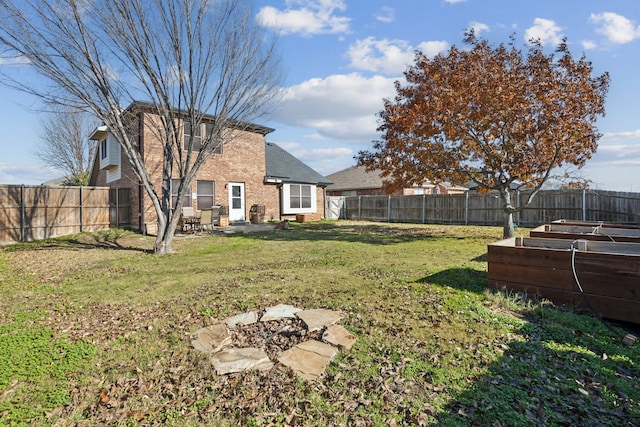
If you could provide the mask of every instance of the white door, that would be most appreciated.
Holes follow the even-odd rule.
[[[228,184],[229,194],[229,221],[245,221],[245,214],[244,183],[231,182]]]

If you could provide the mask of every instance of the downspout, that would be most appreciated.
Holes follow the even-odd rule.
[[[327,202],[326,187],[323,187],[323,219],[326,219],[327,217]]]
[[[280,221],[284,220],[283,219],[282,217],[283,207],[283,184],[278,184],[277,189],[278,187],[279,205],[279,209],[278,216]]]

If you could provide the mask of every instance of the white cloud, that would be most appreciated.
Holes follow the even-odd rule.
[[[526,42],[533,40],[539,40],[542,45],[557,45],[561,42],[563,37],[561,33],[562,28],[557,25],[554,21],[542,18],[536,18],[534,21],[534,25],[526,30],[524,36]]]
[[[490,29],[488,25],[483,23],[473,21],[473,22],[470,23],[469,28],[470,29],[474,30],[474,32],[476,36],[480,36],[482,32],[489,31],[490,31]]]
[[[631,131],[615,132],[607,132],[603,133],[602,140],[612,140],[635,139],[640,139],[640,129]]]
[[[600,146],[591,161],[600,165],[615,166],[625,165],[628,166],[635,165],[640,166],[640,146],[634,145],[629,145],[620,144],[616,145]]]
[[[337,139],[352,143],[367,143],[377,138],[377,114],[383,107],[383,98],[390,98],[395,95],[394,79],[377,76],[368,78],[356,73],[344,75],[332,75],[325,78],[315,78],[285,89],[285,94],[278,109],[273,112],[273,119],[278,122],[303,128],[309,128],[326,139]]]
[[[306,148],[307,144],[289,141],[282,142],[280,140],[277,144],[300,160],[307,164],[319,173],[326,175],[353,165],[355,163],[354,159],[354,155],[357,150],[368,148],[370,141],[366,141],[361,147],[355,146],[353,148],[341,146],[326,148]]]
[[[461,3],[466,1],[468,0],[444,0],[446,4],[447,3],[452,4]]]
[[[0,163],[0,183],[7,184],[15,184],[38,185],[50,180],[61,177],[64,173],[51,168],[32,164],[28,165],[8,163]]]
[[[582,44],[583,49],[588,50],[594,49],[598,46],[597,45],[594,41],[590,40],[583,40],[581,44]]]
[[[306,149],[293,150],[292,154],[296,157],[305,162],[310,161],[315,161],[320,160],[327,161],[336,159],[340,159],[346,156],[353,156],[353,150],[349,148],[345,147],[337,147],[335,148],[321,148],[305,150]]]
[[[374,72],[380,72],[391,75],[398,75],[405,71],[408,65],[414,62],[414,53],[416,49],[422,51],[427,57],[432,57],[448,48],[448,43],[443,41],[433,41],[420,43],[417,48],[410,45],[407,41],[401,40],[391,40],[385,39],[379,40],[372,37],[365,38],[367,39],[358,40],[350,46],[346,54],[350,61],[349,67],[357,69]]]
[[[381,21],[379,22],[389,23],[393,22],[395,19],[395,11],[393,8],[389,7],[383,7],[374,15],[376,20]]]
[[[19,66],[23,65],[27,65],[31,63],[31,61],[27,58],[24,56],[20,55],[18,56],[4,57],[0,57],[0,66],[6,65],[7,66],[11,66],[15,65]]]
[[[628,43],[640,37],[640,26],[635,26],[635,22],[621,15],[611,12],[606,12],[599,14],[591,14],[589,21],[599,26],[595,29],[598,33],[604,35],[610,43],[620,44]]]
[[[337,16],[336,12],[346,10],[346,2],[342,0],[286,0],[286,9],[282,10],[269,6],[262,8],[257,15],[258,21],[264,26],[276,29],[282,35],[299,33],[304,36],[309,36],[317,34],[336,34],[349,32],[349,26],[351,19],[345,16]]]
[[[418,49],[424,53],[427,57],[431,58],[442,52],[446,51],[449,47],[448,42],[444,41],[431,41],[427,42],[423,42],[418,45]]]

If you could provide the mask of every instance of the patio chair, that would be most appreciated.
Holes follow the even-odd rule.
[[[212,205],[212,224],[215,225],[219,226],[220,224],[220,217],[222,209],[222,206],[218,205],[214,205],[213,207]]]
[[[194,211],[193,207],[183,207],[181,213],[179,220],[178,226],[177,226],[176,230],[180,229],[183,232],[192,232],[196,231],[197,222],[197,218]]]
[[[213,214],[213,209],[204,209],[201,211],[200,222],[200,228],[202,231],[206,231],[210,232],[213,231],[214,227]]]
[[[190,217],[195,217],[195,215],[193,207],[183,207],[182,210],[182,216],[185,217],[189,218]]]

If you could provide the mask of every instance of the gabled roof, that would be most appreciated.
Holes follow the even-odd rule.
[[[367,172],[364,166],[353,166],[334,173],[327,176],[333,183],[327,187],[327,190],[334,191],[373,189],[379,189],[383,187],[383,181],[380,175],[380,171],[375,171]]]
[[[229,127],[243,130],[257,133],[264,136],[275,131],[275,129],[268,127],[244,121],[236,120],[229,120],[228,125]],[[157,114],[157,106],[150,102],[142,101],[134,101],[125,109],[132,112],[141,111],[145,111]],[[209,114],[204,114],[202,117],[205,122],[208,120],[214,120],[216,116]],[[173,110],[179,114],[186,114],[186,110],[176,108]]]
[[[292,182],[314,184],[321,186],[331,185],[331,181],[311,168],[301,161],[274,143],[266,142],[266,174],[265,181],[270,182]]]

